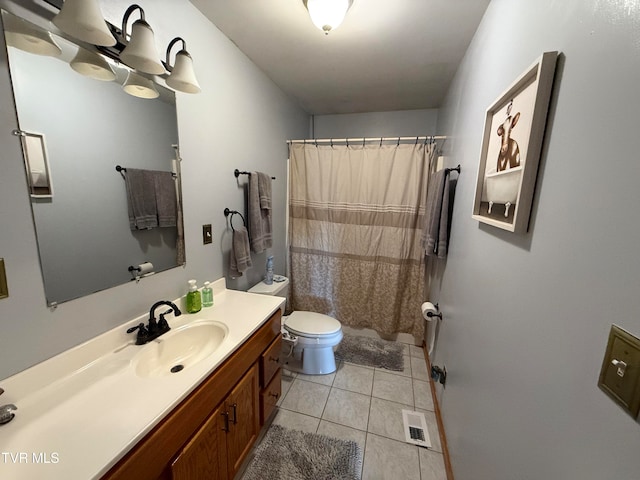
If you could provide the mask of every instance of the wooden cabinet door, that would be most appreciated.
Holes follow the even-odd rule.
[[[223,403],[215,410],[200,429],[182,449],[170,467],[172,480],[199,480],[203,479],[212,480],[227,480],[227,451],[226,446],[228,422],[225,417],[227,413]]]
[[[244,459],[249,452],[257,437],[259,430],[259,373],[257,362],[235,387],[225,401],[226,409],[229,415],[230,430],[227,436],[227,457],[229,478],[233,478],[238,471]]]

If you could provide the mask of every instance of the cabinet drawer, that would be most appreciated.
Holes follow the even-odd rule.
[[[275,408],[278,401],[281,395],[281,369],[278,369],[268,386],[260,392],[260,424],[263,425]]]
[[[280,368],[280,364],[282,337],[279,335],[271,344],[260,357],[260,386],[263,388],[268,385],[276,372]]]

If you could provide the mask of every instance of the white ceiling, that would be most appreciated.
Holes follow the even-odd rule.
[[[297,100],[302,108],[312,114],[347,113],[438,108],[490,0],[355,0],[342,25],[327,36],[312,24],[302,0],[189,0],[200,10],[284,91]]]

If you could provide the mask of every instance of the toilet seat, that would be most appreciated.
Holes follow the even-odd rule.
[[[339,321],[327,315],[313,312],[301,311],[295,311],[285,319],[284,326],[290,332],[295,335],[305,337],[317,337],[319,338],[330,337],[341,331],[341,325]]]

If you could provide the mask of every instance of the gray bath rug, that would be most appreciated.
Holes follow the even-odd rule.
[[[362,452],[360,447],[356,442],[337,439],[323,435],[293,430],[273,424],[269,429],[262,441],[255,451],[255,455],[241,480],[359,480],[361,476],[362,464]]]
[[[404,345],[400,343],[387,341],[368,337],[345,335],[344,336],[335,353],[336,360],[344,361],[361,365],[368,366],[396,371],[404,371]]]

